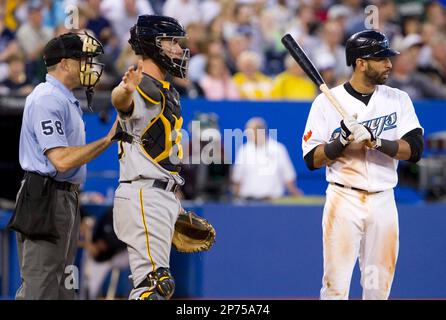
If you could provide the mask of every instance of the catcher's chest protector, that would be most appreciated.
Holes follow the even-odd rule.
[[[179,163],[183,156],[183,152],[181,144],[181,140],[182,136],[180,131],[182,127],[183,119],[181,116],[181,109],[178,92],[172,87],[166,89],[166,85],[158,81],[151,79],[158,88],[160,92],[161,100],[161,112],[157,117],[153,118],[141,135],[141,141],[145,152],[152,160],[160,165],[165,169],[172,172],[180,172],[180,167]],[[141,94],[145,100],[145,95]],[[170,161],[174,159],[176,161]]]

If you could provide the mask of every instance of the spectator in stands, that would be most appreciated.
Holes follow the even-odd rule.
[[[443,8],[441,4],[437,1],[426,1],[425,4],[425,18],[427,23],[431,23],[432,24],[439,30],[444,33],[446,32],[446,17],[445,8]]]
[[[200,23],[196,22],[192,22],[194,23],[190,23],[186,29],[187,35],[188,33],[187,44],[188,49],[189,48],[190,52],[190,56],[192,57],[197,54],[201,51],[201,48],[199,48],[199,44],[205,40],[206,36],[206,29],[204,25]]]
[[[66,17],[65,8],[65,0],[43,0],[43,6],[44,4],[43,13],[43,24],[44,26],[54,30],[57,26],[64,23]]]
[[[120,47],[124,47],[130,37],[129,30],[135,23],[139,15],[146,14],[153,14],[154,12],[148,0],[103,0],[101,3],[101,11],[105,18],[108,19],[112,26],[115,34],[120,42]]]
[[[33,83],[44,81],[46,72],[46,68],[42,58],[44,45],[53,37],[53,29],[43,26],[43,3],[39,0],[32,0],[27,2],[26,8],[27,10],[27,21],[19,27],[16,34],[19,45],[25,54],[27,66],[27,72]]]
[[[235,74],[237,71],[236,61],[242,52],[249,50],[250,46],[250,40],[247,36],[242,34],[237,33],[227,39],[226,44],[227,51],[226,60],[226,64],[231,74]]]
[[[268,200],[284,196],[286,190],[293,196],[301,196],[303,192],[296,187],[296,174],[288,153],[285,146],[271,137],[267,133],[267,126],[264,120],[256,117],[249,120],[246,125],[246,133],[248,140],[237,152],[234,165],[233,166],[232,179],[234,193],[236,197],[250,200]]]
[[[432,56],[431,65],[437,70],[443,84],[446,84],[446,34],[440,34],[434,38],[431,43],[432,52]]]
[[[175,18],[186,28],[192,23],[201,23],[203,14],[198,0],[166,0],[163,9],[163,15],[168,16]]]
[[[346,38],[350,37],[351,35],[364,29],[364,8],[362,0],[341,0],[341,5],[345,6],[350,12],[349,16],[347,20],[345,28],[346,34]]]
[[[422,61],[419,70],[428,76],[434,81],[442,84],[446,84],[446,36],[438,32],[431,37],[431,38],[427,52],[422,50]]]
[[[10,56],[7,60],[9,70],[8,74],[8,78],[0,83],[0,87],[3,88],[2,92],[13,95],[27,95],[33,90],[33,86],[30,80],[27,76],[25,72],[25,66],[24,57],[19,53]]]
[[[85,11],[87,17],[87,21],[86,28],[92,31],[101,42],[103,45],[106,53],[108,52],[115,51],[118,46],[119,46],[119,42],[116,38],[111,24],[109,20],[101,13],[100,4],[101,6],[101,0],[86,0],[85,3],[85,8],[89,10]]]
[[[418,63],[418,67],[419,71],[424,73],[423,69],[428,68],[431,58],[432,53],[432,49],[430,45],[432,41],[439,33],[438,29],[430,23],[423,23],[421,27],[421,32],[420,34],[422,38],[423,45],[421,49],[419,58]]]
[[[46,72],[46,68],[42,58],[44,46],[51,40],[53,33],[52,29],[43,26],[43,15],[42,17],[43,3],[39,0],[30,0],[27,5],[27,14],[28,18],[27,22],[21,25],[16,34],[19,45],[25,54],[26,59],[28,63],[29,73],[31,75],[33,83],[44,81]]]
[[[286,70],[280,74],[275,78],[271,94],[272,98],[276,99],[295,100],[311,100],[315,98],[318,90],[311,80],[308,79],[303,71],[291,56],[287,55],[285,62]]]
[[[221,55],[225,50],[224,46],[220,38],[207,38],[200,41],[197,45],[199,52],[190,58],[188,72],[188,77],[190,80],[198,83],[204,76],[206,72],[206,64],[208,56]]]
[[[7,27],[4,22],[5,15],[2,7],[0,7],[0,62],[4,62],[8,57],[17,52],[18,46],[15,36],[14,32]]]
[[[239,99],[237,88],[230,75],[229,71],[226,66],[224,58],[220,55],[214,55],[207,58],[206,73],[202,80],[200,81],[200,85],[203,90],[205,97],[210,100],[224,100]]]
[[[396,19],[397,14],[396,5],[394,0],[372,0],[371,2],[379,8],[378,21],[378,29],[386,35],[390,42],[396,36],[401,34],[401,27],[396,23]]]
[[[320,43],[317,37],[313,36],[313,32],[316,28],[318,26],[313,7],[309,4],[302,3],[298,8],[295,16],[291,24],[288,29],[287,33],[290,33],[309,55],[311,56]]]
[[[393,62],[393,69],[390,77],[388,81],[388,85],[402,90],[408,93],[412,100],[426,99],[430,98],[441,99],[446,99],[446,87],[432,81],[426,76],[416,71],[416,61],[407,49],[402,51],[400,55],[396,56]]]
[[[81,33],[87,32],[93,36],[98,38],[98,35],[94,33],[95,32],[87,27],[89,19],[89,8],[85,6],[81,6],[79,7],[78,8],[78,19],[76,27],[74,27],[69,31]]]
[[[279,0],[270,6],[268,6],[260,13],[260,25],[262,29],[264,44],[263,44],[265,56],[265,63],[262,69],[267,75],[274,75],[284,71],[283,60],[286,54],[286,50],[281,42],[281,39],[286,32],[291,20],[293,17],[293,12],[288,6],[287,8],[286,0]]]
[[[342,32],[344,36],[342,43],[346,43],[345,42],[347,38],[345,32],[346,34],[346,27],[349,20],[353,15],[353,14],[352,10],[348,7],[344,5],[340,4],[335,4],[331,6],[330,6],[327,13],[327,22],[333,22],[339,25],[339,27]]]
[[[374,24],[373,27],[386,34],[389,40],[392,41],[394,36],[401,34],[401,30],[399,25],[394,22],[397,13],[395,4],[394,0],[371,0],[371,4],[379,8],[377,16],[377,21],[370,20],[369,23],[371,22]],[[365,26],[364,21],[365,16],[363,11],[358,13],[355,19],[348,23],[347,30],[348,35],[350,35],[363,30]]]
[[[13,31],[12,31],[5,25],[4,21],[6,17],[5,13],[5,9],[0,5],[0,82],[6,79],[8,75],[8,67],[5,61],[13,54],[18,51],[18,45],[15,39],[15,35]]]
[[[377,15],[378,21],[368,21],[374,23],[373,28],[377,29],[382,32],[386,34],[389,40],[392,41],[394,37],[401,34],[401,26],[396,23],[397,9],[396,5],[394,0],[370,0],[371,4],[379,8],[379,10]],[[364,22],[360,22],[357,26],[360,30],[364,29]]]
[[[43,15],[42,17],[43,3],[39,0],[32,0],[27,4],[28,14],[28,20],[25,24],[21,25],[17,32],[17,39],[21,48],[24,50],[27,60],[34,61],[42,57],[43,49],[46,44],[53,36],[53,30],[43,26]]]
[[[419,15],[406,15],[408,16],[403,16],[401,19],[401,28],[402,36],[406,36],[410,34],[420,34],[422,26]]]
[[[321,75],[328,87],[331,88],[336,86],[344,82],[345,82],[345,78],[340,77],[340,78],[336,77],[335,72],[338,64],[333,55],[329,53],[325,52],[326,53],[319,54],[314,58],[314,63]]]
[[[241,99],[256,100],[260,100],[269,99],[272,86],[272,80],[264,74],[260,72],[261,61],[259,56],[254,51],[244,51],[239,57],[237,61],[238,72],[233,77],[234,82],[237,87],[239,95]]]
[[[323,23],[327,20],[328,16],[328,7],[331,3],[325,0],[314,0],[310,2],[313,8],[314,12],[314,13],[317,23]]]
[[[3,14],[3,18],[1,19],[5,25],[8,29],[14,32],[16,31],[18,27],[20,22],[18,18],[16,13],[17,9],[21,4],[25,2],[26,1],[1,1],[0,10]]]
[[[339,83],[347,81],[351,73],[351,69],[345,63],[341,63],[345,60],[345,49],[342,43],[344,35],[339,23],[330,20],[323,25],[319,33],[321,43],[314,52],[315,61],[319,61],[319,64],[325,67],[331,60],[338,61],[335,65],[334,76]],[[322,61],[327,59],[330,61]]]
[[[262,49],[264,44],[263,36],[259,25],[257,21],[258,19],[253,3],[247,2],[238,2],[234,8],[233,18],[230,20],[226,20],[223,24],[223,35],[225,40],[227,41],[236,35],[244,35],[247,39],[249,45],[249,49],[258,53],[263,61],[263,53]]]
[[[201,12],[203,12],[202,19],[202,23],[207,26],[215,18],[221,13],[221,10],[223,5],[221,0],[203,0],[200,4]]]
[[[214,39],[223,39],[223,24],[225,20],[223,16],[219,15],[214,18],[214,19],[210,21],[208,25],[207,24],[208,37]]]

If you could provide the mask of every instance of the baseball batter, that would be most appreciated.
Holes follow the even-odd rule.
[[[399,242],[398,218],[393,189],[397,183],[397,168],[398,160],[419,161],[423,151],[423,130],[416,116],[412,102],[405,92],[384,85],[392,68],[390,57],[399,53],[389,48],[387,37],[378,31],[366,30],[350,36],[346,44],[346,64],[353,67],[353,73],[349,82],[334,88],[332,92],[350,116],[343,120],[324,95],[319,95],[313,103],[308,118],[302,143],[303,154],[307,166],[312,170],[325,166],[328,185],[322,223],[323,237],[324,274],[322,280],[321,299],[348,299],[351,277],[358,256],[361,273],[361,283],[363,290],[363,299],[387,299],[390,293],[398,254]]]
[[[138,16],[137,24],[130,30],[130,43],[134,52],[142,57],[136,68],[131,66],[123,77],[122,82],[112,91],[112,103],[119,112],[121,128],[118,136],[119,140],[120,182],[115,194],[114,209],[114,227],[118,238],[127,244],[134,288],[130,294],[130,299],[157,300],[171,298],[175,287],[174,280],[169,269],[169,260],[174,226],[181,208],[180,203],[175,194],[178,185],[183,185],[183,180],[179,175],[179,166],[182,155],[180,130],[182,126],[181,110],[178,93],[165,79],[167,73],[183,78],[186,74],[190,51],[181,47],[178,42],[187,36],[182,26],[173,18],[149,15]]]

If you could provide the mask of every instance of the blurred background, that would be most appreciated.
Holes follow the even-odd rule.
[[[189,255],[172,252],[171,267],[177,283],[176,298],[318,298],[322,274],[322,211],[326,186],[324,170],[308,171],[302,159],[301,143],[307,114],[318,90],[287,54],[279,39],[288,32],[304,47],[330,88],[348,81],[351,71],[345,64],[344,43],[349,36],[364,29],[364,9],[369,5],[379,7],[377,25],[401,54],[392,60],[393,70],[387,84],[406,91],[412,99],[419,119],[425,130],[425,152],[419,164],[399,163],[399,186],[395,189],[400,221],[400,251],[391,298],[446,298],[446,116],[446,1],[400,0],[127,0],[28,1],[0,0],[0,134],[3,146],[0,153],[0,299],[12,299],[20,282],[15,236],[6,229],[23,173],[18,162],[18,144],[24,100],[36,84],[44,80],[46,70],[42,58],[43,47],[52,37],[69,31],[67,23],[76,7],[75,31],[87,30],[102,41],[106,53],[101,59],[107,66],[96,91],[92,112],[84,111],[88,142],[103,136],[109,129],[116,115],[110,102],[110,90],[118,84],[124,71],[137,61],[128,43],[128,31],[140,14],[162,14],[177,18],[186,27],[191,55],[188,80],[169,79],[182,96],[184,127],[192,138],[183,140],[187,160],[197,151],[208,160],[197,163],[185,162],[182,172],[187,183],[179,194],[185,207],[209,219],[217,231],[217,242],[211,252]],[[111,207],[118,182],[117,146],[114,146],[88,165],[88,177],[81,196],[83,220],[77,266],[80,271],[79,298],[126,298],[130,289],[128,261],[125,249],[113,233]],[[238,147],[253,138],[247,137],[238,143],[224,131],[247,128],[258,130],[276,130],[278,163],[267,176],[258,173],[269,168],[265,162],[255,165],[256,169],[233,165],[235,160],[244,156]],[[358,270],[354,272],[351,297],[360,297]],[[197,135],[192,135],[193,121],[201,125]],[[86,105],[82,90],[77,96]],[[186,147],[198,142],[198,150]]]

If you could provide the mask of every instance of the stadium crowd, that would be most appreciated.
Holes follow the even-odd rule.
[[[408,92],[412,99],[446,99],[446,1],[398,0],[154,0],[0,0],[0,94],[27,95],[34,85],[42,81],[46,72],[42,57],[43,46],[54,36],[69,31],[87,31],[101,40],[104,45],[106,54],[102,59],[107,66],[98,89],[109,90],[120,81],[122,74],[136,59],[127,41],[129,37],[128,31],[140,14],[162,14],[177,18],[186,28],[189,36],[187,42],[191,56],[188,80],[172,79],[180,93],[191,98],[204,97],[211,100],[232,99],[263,100],[283,99],[298,100],[312,100],[319,91],[287,54],[279,39],[287,32],[295,37],[315,63],[329,86],[333,86],[347,80],[351,71],[345,64],[344,42],[349,36],[365,28],[366,13],[378,9],[374,25],[389,37],[392,47],[402,53],[393,60],[393,72],[388,84]]]

